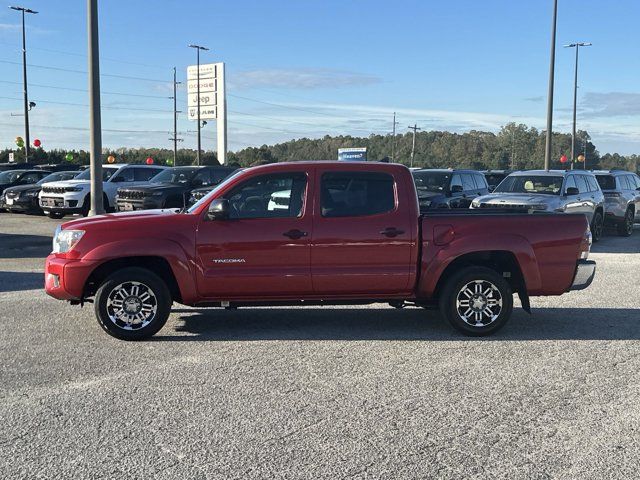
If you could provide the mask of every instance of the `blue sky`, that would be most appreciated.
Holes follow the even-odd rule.
[[[350,0],[244,1],[101,0],[100,23],[104,147],[170,147],[169,136],[172,128],[171,67],[177,66],[179,81],[186,77],[186,66],[195,62],[195,52],[185,45],[195,42],[212,48],[202,56],[202,62],[226,61],[230,150],[295,138],[342,134],[390,133],[393,111],[397,112],[400,133],[415,122],[424,129],[461,132],[477,129],[496,131],[511,120],[544,129],[552,0],[516,0],[380,1]],[[559,0],[554,130],[570,132],[574,52],[561,46],[574,41],[591,41],[594,46],[581,50],[578,128],[588,130],[600,152],[640,153],[640,58],[636,31],[640,8],[638,0]],[[15,0],[41,13],[27,17],[30,99],[38,103],[31,115],[32,138],[41,138],[44,147],[88,148],[86,28],[85,0]],[[0,148],[12,146],[15,136],[23,134],[22,118],[9,115],[21,111],[20,29],[18,13],[3,7],[0,11]],[[185,147],[195,148],[194,124],[181,115],[178,127]],[[204,130],[203,148],[215,149],[215,127],[212,121]],[[179,108],[186,110],[185,90],[178,91]],[[148,79],[120,78],[113,75]]]

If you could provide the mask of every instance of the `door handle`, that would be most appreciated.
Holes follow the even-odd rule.
[[[304,232],[297,229],[293,229],[283,233],[283,235],[291,239],[298,239],[304,237],[305,237],[309,234],[306,232]]]
[[[379,232],[379,233],[388,237],[395,237],[404,233],[404,231],[397,229],[394,227],[387,227],[387,228]]]

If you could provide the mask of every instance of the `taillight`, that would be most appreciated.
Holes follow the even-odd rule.
[[[592,242],[592,236],[591,231],[588,225],[584,233],[582,239],[580,246],[579,253],[579,259],[587,259],[589,255]]]

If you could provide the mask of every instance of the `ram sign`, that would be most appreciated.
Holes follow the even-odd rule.
[[[338,149],[338,161],[367,161],[367,150],[365,146],[361,148],[342,148]]]

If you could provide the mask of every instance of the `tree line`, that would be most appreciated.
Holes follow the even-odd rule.
[[[472,130],[465,133],[455,133],[444,131],[425,131],[417,133],[413,166],[431,168],[520,169],[542,168],[544,162],[545,132],[523,124],[509,123],[501,128],[497,133]],[[339,136],[326,136],[316,139],[300,138],[273,145],[264,145],[260,147],[249,147],[228,154],[228,162],[245,167],[266,163],[303,160],[336,160],[338,148],[353,147],[366,147],[369,160],[388,160],[409,165],[412,145],[412,133],[394,135],[373,134],[367,137]],[[607,169],[618,168],[633,171],[640,170],[640,155],[599,154],[587,131],[578,131],[576,137],[576,156],[583,153],[587,169]],[[144,163],[150,156],[158,165],[172,164],[173,150],[158,148],[120,149],[103,151],[104,158],[113,155],[118,163]],[[39,163],[62,163],[69,152],[73,155],[72,163],[89,164],[89,152],[82,150],[45,150],[39,148],[32,150],[32,161]],[[568,168],[570,164],[559,161],[563,155],[570,159],[571,153],[571,134],[554,132],[551,168]],[[191,149],[179,149],[176,165],[193,165],[196,160],[196,151]],[[206,151],[201,156],[202,164],[218,164],[215,152]],[[0,152],[0,163],[7,162],[10,148]],[[22,150],[15,153],[18,162],[25,158]],[[396,158],[390,158],[394,150]]]

